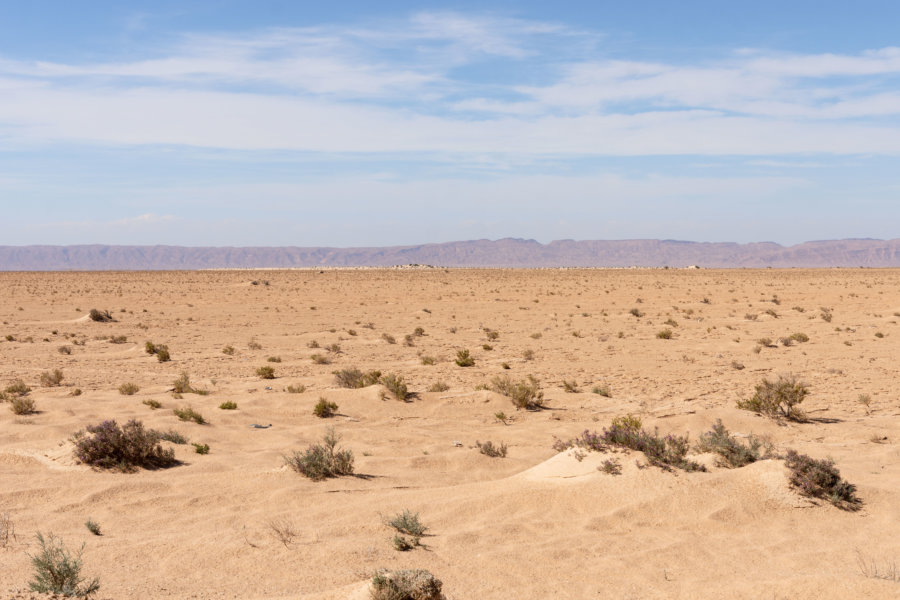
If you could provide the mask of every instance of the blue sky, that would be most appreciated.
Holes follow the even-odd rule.
[[[0,3],[0,201],[6,226],[0,244],[115,244],[372,246],[487,238],[582,239],[652,238],[792,244],[808,240],[854,237],[896,238],[900,212],[900,6],[898,2],[510,2],[321,2],[255,1],[45,1]]]

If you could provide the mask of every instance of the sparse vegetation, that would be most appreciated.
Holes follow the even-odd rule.
[[[570,380],[562,380],[562,387],[566,393],[577,393],[581,391],[578,388],[577,382],[574,380],[568,381]]]
[[[256,369],[256,375],[261,379],[267,380],[268,379],[275,379],[275,372],[273,367],[269,366],[262,366]]]
[[[366,387],[377,384],[381,377],[381,372],[376,370],[370,371],[365,373],[356,368],[347,368],[334,372],[335,379],[335,383],[341,387],[355,389]]]
[[[226,355],[231,356],[235,354],[235,349],[232,345],[227,345],[222,349],[222,353]]]
[[[612,475],[620,475],[622,470],[620,462],[615,458],[611,458],[603,461],[600,466],[596,467],[600,471]]]
[[[285,388],[288,393],[297,394],[306,392],[306,386],[302,384],[297,384],[295,385],[289,385]]]
[[[441,593],[443,583],[434,577],[432,573],[426,570],[379,570],[373,577],[371,586],[370,595],[371,600],[445,600],[445,596]]]
[[[159,433],[161,440],[166,441],[179,445],[184,445],[188,443],[188,438],[179,432],[173,429],[169,429],[168,431],[162,432]]]
[[[136,394],[140,389],[137,385],[131,382],[127,382],[120,385],[118,388],[119,393],[123,395],[128,395],[128,396]]]
[[[425,355],[421,357],[421,364],[427,366],[431,366],[435,364],[436,363],[436,359],[434,357]]]
[[[396,339],[391,335],[387,333],[383,333],[381,337],[385,341],[389,344],[394,344],[396,343]]]
[[[796,421],[802,421],[804,417],[798,406],[808,394],[808,387],[793,375],[779,376],[775,382],[765,379],[755,386],[755,393],[751,398],[738,401],[737,408],[748,410],[774,418],[783,418]]]
[[[319,353],[315,353],[310,356],[311,360],[316,364],[323,365],[331,363],[331,359],[326,355],[323,355]]]
[[[601,385],[597,385],[592,389],[592,393],[605,397],[610,398],[611,396],[611,391],[609,386],[605,384]]]
[[[397,514],[387,521],[387,525],[395,529],[397,532],[417,537],[422,537],[428,528],[421,522],[418,514],[406,509]]]
[[[154,410],[160,408],[162,406],[160,402],[154,399],[147,399],[142,401],[143,404],[148,406],[149,407]]]
[[[34,400],[28,396],[15,396],[10,399],[10,409],[14,414],[22,416],[23,415],[27,415],[36,412],[36,405]]]
[[[284,457],[285,463],[299,473],[315,481],[323,480],[327,478],[353,474],[353,453],[349,450],[339,449],[337,445],[340,439],[331,427],[324,437],[322,443],[310,445],[304,452],[295,451],[292,455]]]
[[[638,309],[637,308],[633,308],[628,312],[633,316],[639,318],[643,317],[644,313]]]
[[[483,443],[476,441],[476,446],[479,450],[480,453],[490,457],[495,457],[506,458],[508,448],[506,444],[501,442],[500,445],[496,446],[490,441]]]
[[[200,425],[208,423],[207,422],[202,415],[189,406],[173,409],[173,413],[182,421],[192,421]]]
[[[41,373],[39,377],[40,384],[45,387],[52,387],[59,386],[64,378],[63,372],[59,369],[55,369],[52,371],[46,371]]]
[[[195,453],[202,455],[206,455],[210,453],[210,448],[208,444],[192,443]]]
[[[449,390],[450,386],[442,381],[438,381],[433,384],[428,388],[428,392],[444,392]]]
[[[789,470],[789,483],[805,496],[826,499],[834,505],[847,510],[857,510],[861,503],[860,499],[855,495],[856,487],[840,477],[840,473],[830,459],[817,460],[789,448],[785,457],[785,464]]]
[[[159,443],[163,435],[154,430],[145,428],[142,422],[132,419],[120,427],[115,420],[106,420],[97,425],[89,426],[75,433],[72,439],[74,446],[74,456],[80,462],[96,468],[116,470],[127,472],[135,471],[139,468],[152,469],[169,467],[177,464],[172,450],[163,448]]]
[[[84,543],[74,557],[60,539],[51,533],[45,540],[41,532],[37,532],[36,537],[41,550],[35,555],[29,555],[34,570],[33,579],[29,584],[30,590],[40,593],[59,594],[63,596],[85,598],[91,596],[100,589],[99,579],[95,578],[86,582],[81,574]]]
[[[108,310],[103,310],[103,311],[91,308],[89,312],[89,316],[92,321],[99,322],[110,322],[115,321]]]
[[[380,382],[393,394],[395,398],[402,401],[406,401],[409,396],[408,388],[402,376],[389,373],[380,378]]]
[[[659,339],[670,339],[673,337],[673,333],[671,329],[666,328],[656,333],[656,337]]]
[[[313,410],[313,414],[317,417],[322,418],[328,418],[334,416],[334,415],[338,409],[338,405],[334,402],[329,401],[324,397],[320,397]]]
[[[457,350],[457,357],[455,360],[456,364],[461,367],[469,367],[474,365],[475,361],[473,357],[472,358],[468,349]]]
[[[85,523],[86,528],[95,536],[102,536],[100,525],[95,521],[88,519]]]
[[[536,410],[543,408],[544,402],[543,392],[540,389],[539,381],[530,374],[526,380],[513,382],[508,375],[501,377],[495,377],[492,381],[490,389],[505,396],[509,397],[517,408],[522,408],[528,410]]]
[[[237,403],[233,401],[225,401],[219,405],[219,409],[224,410],[236,410],[238,407]]]
[[[771,457],[773,452],[771,446],[766,446],[762,440],[752,435],[748,437],[746,445],[742,444],[738,439],[730,434],[719,418],[710,430],[700,436],[695,448],[699,452],[709,452],[717,454],[717,465],[731,468],[738,468],[765,458]]]

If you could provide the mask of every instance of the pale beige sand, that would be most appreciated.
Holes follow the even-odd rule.
[[[73,549],[85,542],[84,573],[101,577],[101,598],[273,598],[360,599],[368,597],[367,582],[377,568],[426,568],[443,581],[448,598],[900,598],[900,584],[862,575],[856,554],[884,565],[900,560],[900,384],[897,359],[900,343],[900,272],[892,270],[744,271],[619,270],[434,270],[0,274],[0,384],[19,377],[31,385],[40,413],[22,418],[0,405],[0,511],[13,519],[19,538],[0,554],[0,597],[26,598],[35,531],[55,532]],[[600,429],[625,412],[639,414],[647,426],[695,437],[720,417],[733,433],[770,435],[780,448],[792,447],[818,458],[833,457],[845,478],[856,484],[865,505],[855,514],[803,498],[789,488],[781,460],[692,474],[637,467],[638,454],[618,453],[624,471],[617,477],[596,471],[605,455],[591,453],[581,461],[552,449],[553,440]],[[208,456],[195,455],[191,446],[175,446],[182,467],[129,474],[98,472],[75,463],[68,439],[77,429],[107,419],[139,418],[150,427],[177,430],[212,449]],[[734,407],[762,377],[793,371],[810,383],[811,395],[803,405],[814,422],[781,425]],[[358,476],[313,482],[283,467],[282,455],[317,441],[332,424],[355,455]],[[403,374],[417,395],[410,403],[379,399],[381,386],[352,391],[335,387],[331,371],[350,366]],[[550,409],[531,413],[515,410],[507,398],[475,387],[500,374],[540,377]],[[407,508],[417,512],[430,529],[421,549],[397,553],[382,518]],[[212,394],[175,400],[167,391],[182,370]],[[777,338],[806,332],[810,342],[752,352],[758,338]],[[308,341],[343,348],[331,365],[313,365]],[[290,520],[299,534],[286,548],[268,530],[271,520]],[[490,459],[473,448],[476,440],[509,443],[509,458]],[[171,409],[189,403],[211,422],[205,426],[179,422]],[[339,416],[326,421],[310,414],[320,395],[339,403]],[[143,351],[144,340],[168,344],[174,360],[163,365]],[[40,388],[39,373],[57,367],[65,372],[63,388]],[[109,309],[119,321],[102,325],[85,318],[90,308]],[[458,348],[470,348],[477,365],[462,369],[452,362]],[[677,321],[671,341],[655,338],[669,317]],[[271,363],[278,379],[261,382],[254,370]],[[95,538],[83,526],[88,517],[99,523],[105,535]],[[426,331],[410,348],[402,340],[418,326]],[[125,381],[141,386],[134,397],[117,393]],[[590,393],[597,384],[610,385],[611,399]],[[438,379],[450,385],[446,393],[425,392]],[[577,380],[580,393],[564,393],[562,380]],[[872,396],[871,415],[856,400],[863,392]],[[300,382],[308,387],[304,394],[289,394],[283,388]],[[498,330],[500,339],[488,343],[482,327]],[[239,403],[236,412],[216,408],[227,399]],[[125,345],[95,338],[126,334]],[[507,426],[493,418],[499,410],[513,417]],[[831,323],[820,318],[820,306],[833,310]],[[162,401],[163,409],[151,411],[142,400]],[[435,356],[436,366],[421,365],[420,355]],[[227,343],[237,348],[234,357],[221,353]],[[73,347],[69,357],[56,351],[63,344]]]

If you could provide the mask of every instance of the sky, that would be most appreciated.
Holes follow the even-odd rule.
[[[0,245],[122,244],[208,246],[388,246],[476,239],[665,239],[795,244],[812,239],[900,238],[900,1],[641,1],[319,2],[260,0],[57,0],[0,1]]]

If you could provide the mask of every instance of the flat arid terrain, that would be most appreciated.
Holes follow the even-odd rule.
[[[0,598],[44,598],[28,590],[38,534],[58,536],[74,554],[84,543],[82,575],[100,580],[99,599],[366,599],[378,569],[426,569],[443,582],[443,593],[451,600],[578,598],[704,598],[791,599],[900,597],[900,365],[900,270],[493,270],[402,269],[59,273],[0,273],[0,391],[20,380],[32,391],[0,402],[0,514],[15,534],[0,538]],[[160,442],[179,462],[173,467],[129,472],[96,469],[75,460],[73,434],[109,419],[182,435],[189,443]],[[690,471],[620,446],[563,448],[564,442],[610,428],[615,418],[635,416],[648,434],[691,436],[687,459],[707,469]],[[861,502],[839,504],[800,494],[783,459],[790,448],[816,459],[832,459]],[[775,419],[736,407],[764,381],[792,374],[807,385],[802,420]],[[331,427],[354,460],[351,474],[314,481],[288,466],[285,459],[321,441]],[[717,454],[694,446],[720,420],[740,443],[760,440],[773,457],[728,469]],[[415,512],[428,531],[407,551],[395,549],[397,531],[386,523],[404,510]],[[506,376],[517,389],[543,392],[543,408],[519,410],[502,391]],[[381,371],[381,382],[358,388],[340,387],[334,372]],[[35,413],[16,414],[11,409],[14,399],[33,399]],[[172,411],[190,406],[206,423],[183,421]],[[338,405],[329,419],[312,414],[321,399]],[[507,449],[506,457],[491,457],[478,450],[488,442]],[[410,395],[401,402],[392,374],[403,378]],[[146,350],[146,343],[169,348],[170,361]],[[111,322],[92,321],[90,309],[110,312]],[[474,365],[457,366],[460,350],[469,350]],[[179,394],[174,383],[187,373],[190,384]],[[274,379],[260,378],[260,367],[272,367]]]

